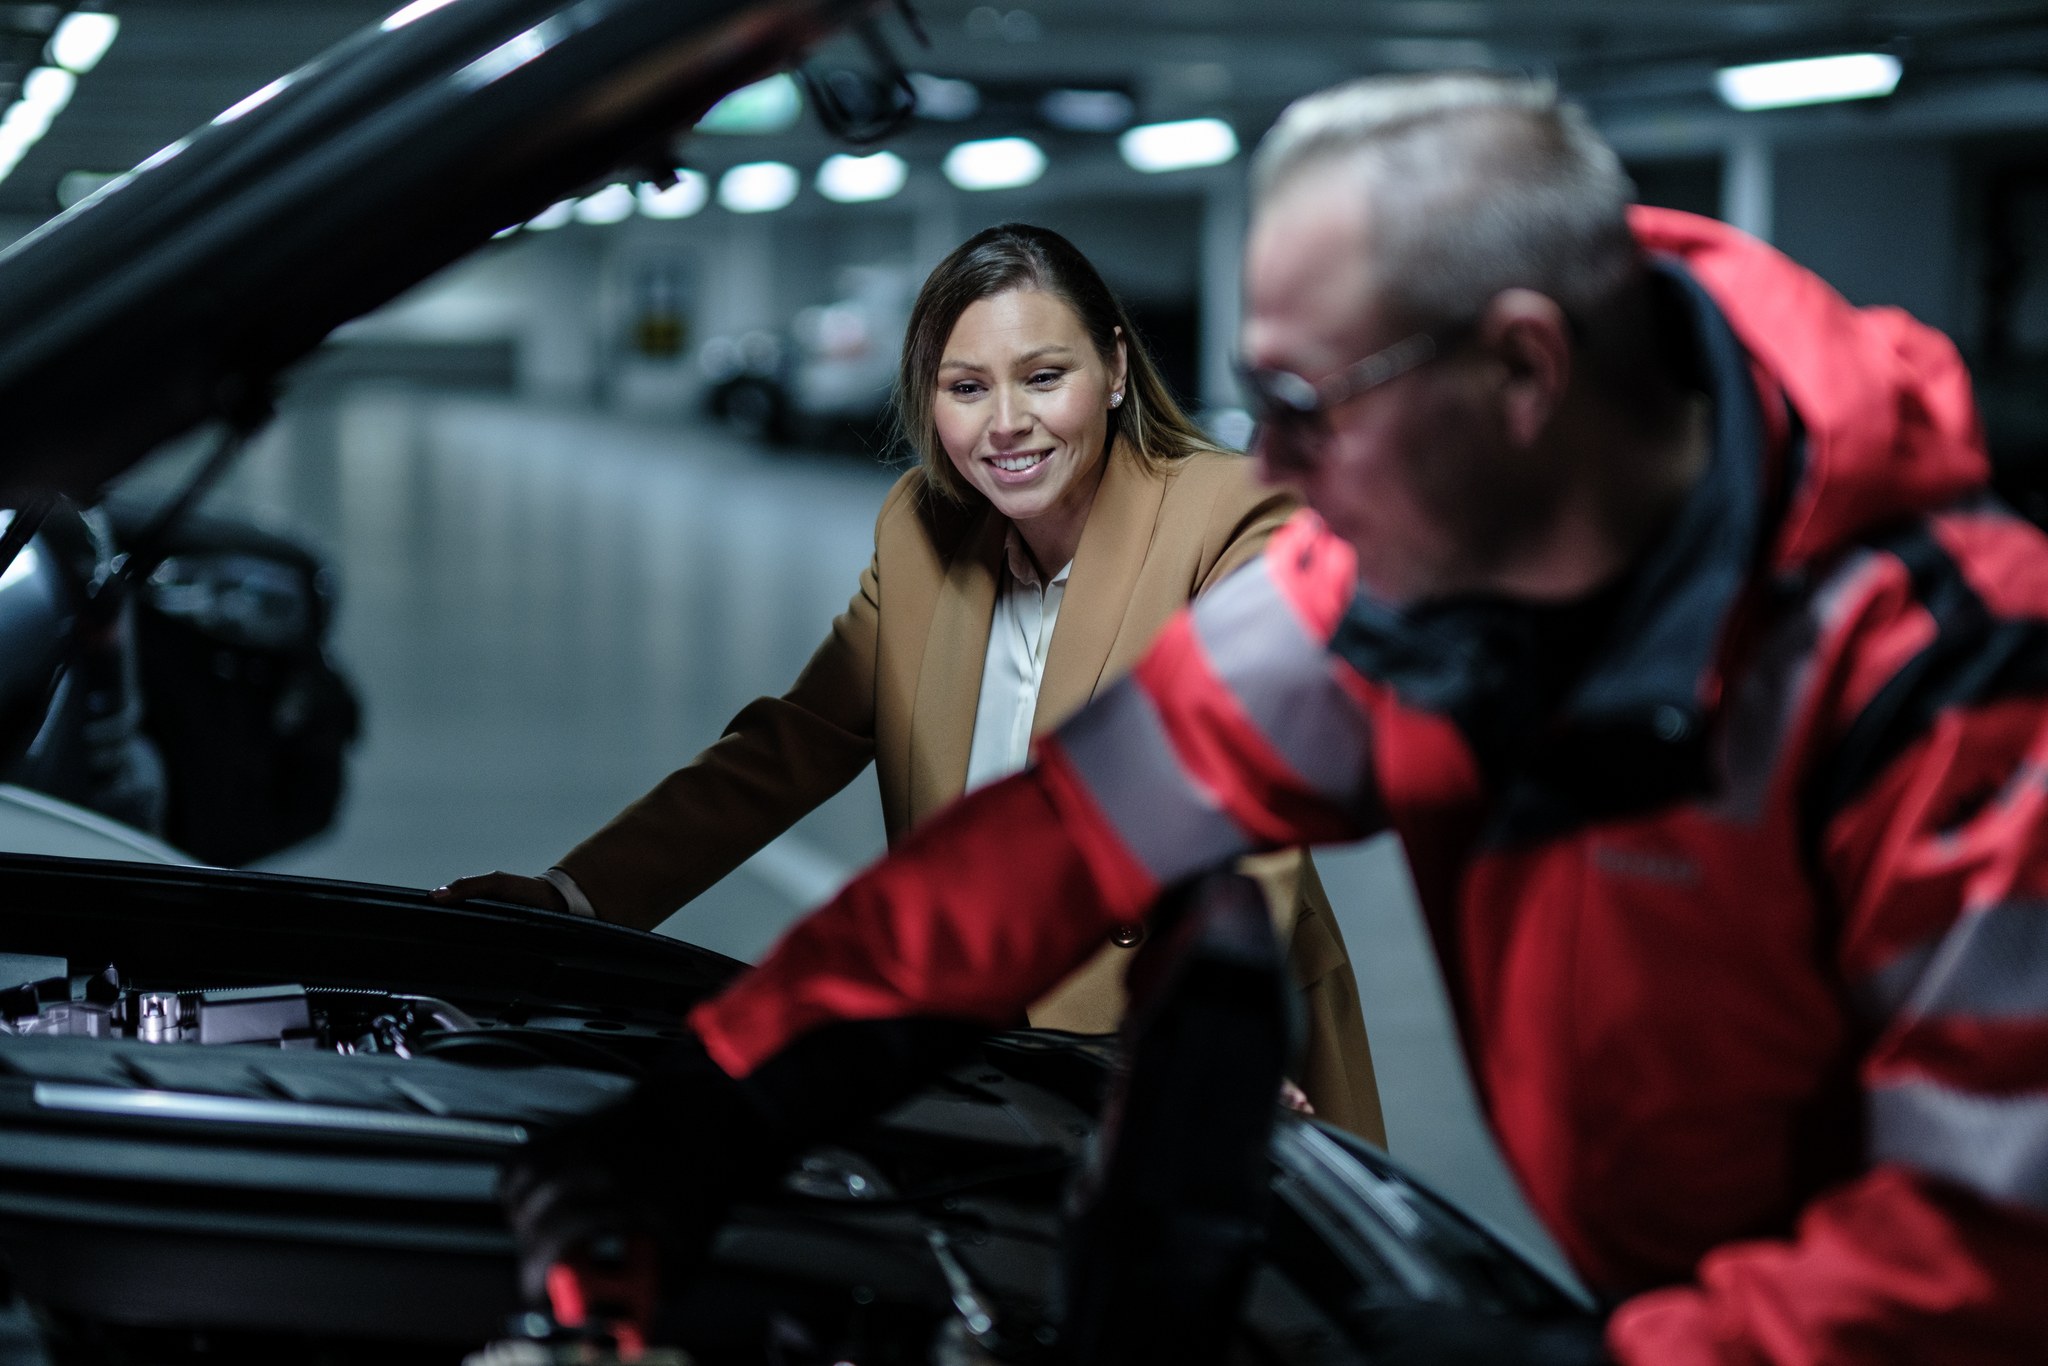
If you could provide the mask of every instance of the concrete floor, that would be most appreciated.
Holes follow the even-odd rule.
[[[336,655],[361,687],[367,720],[345,811],[330,833],[265,865],[280,871],[419,886],[494,867],[536,872],[710,739],[745,701],[790,681],[851,591],[871,548],[872,519],[893,474],[854,458],[757,452],[724,433],[519,406],[506,400],[392,389],[358,389],[297,402],[254,446],[210,506],[246,510],[326,551],[342,577]],[[1385,840],[1317,855],[1356,966],[1395,1155],[1556,1266],[1558,1257],[1523,1205],[1478,1119],[1399,851]],[[882,849],[882,826],[872,783],[864,777],[662,928],[744,959],[757,956],[784,926]],[[177,463],[175,455],[140,477],[162,481]]]

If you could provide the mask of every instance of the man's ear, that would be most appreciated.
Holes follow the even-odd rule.
[[[1541,437],[1562,403],[1572,378],[1573,355],[1570,325],[1561,307],[1548,296],[1526,288],[1510,288],[1493,297],[1477,323],[1477,342],[1504,367],[1503,414],[1510,437],[1519,446],[1532,445]]]

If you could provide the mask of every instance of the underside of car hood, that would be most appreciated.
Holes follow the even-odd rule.
[[[659,178],[673,172],[672,139],[726,92],[785,65],[877,0],[454,0],[408,6],[230,109],[0,255],[0,408],[8,413],[9,438],[0,449],[0,503],[52,492],[89,497],[160,443],[212,418],[250,425],[262,417],[278,372],[312,350],[335,327],[378,306],[547,205],[617,171]]]

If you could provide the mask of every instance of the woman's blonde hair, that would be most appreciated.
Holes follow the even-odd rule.
[[[1037,289],[1060,299],[1073,310],[1101,359],[1114,366],[1119,329],[1126,348],[1127,376],[1122,404],[1108,412],[1110,449],[1121,445],[1153,469],[1162,469],[1196,451],[1220,449],[1182,408],[1168,388],[1121,304],[1086,257],[1059,233],[1029,224],[1007,223],[982,231],[959,246],[931,273],[918,294],[908,322],[893,401],[898,437],[916,455],[931,487],[955,503],[966,502],[971,491],[954,468],[937,435],[933,406],[944,349],[961,315],[976,301],[1019,289]]]

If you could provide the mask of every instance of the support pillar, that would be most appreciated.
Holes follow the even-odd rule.
[[[1241,270],[1246,231],[1247,203],[1244,179],[1235,172],[1220,177],[1210,186],[1204,201],[1201,231],[1199,312],[1201,337],[1200,399],[1208,407],[1238,406],[1241,402],[1231,364],[1235,354],[1242,315]]]
[[[1759,133],[1739,135],[1727,148],[1723,170],[1720,217],[1726,222],[1764,241],[1770,241],[1774,232],[1776,155],[1774,145]]]

